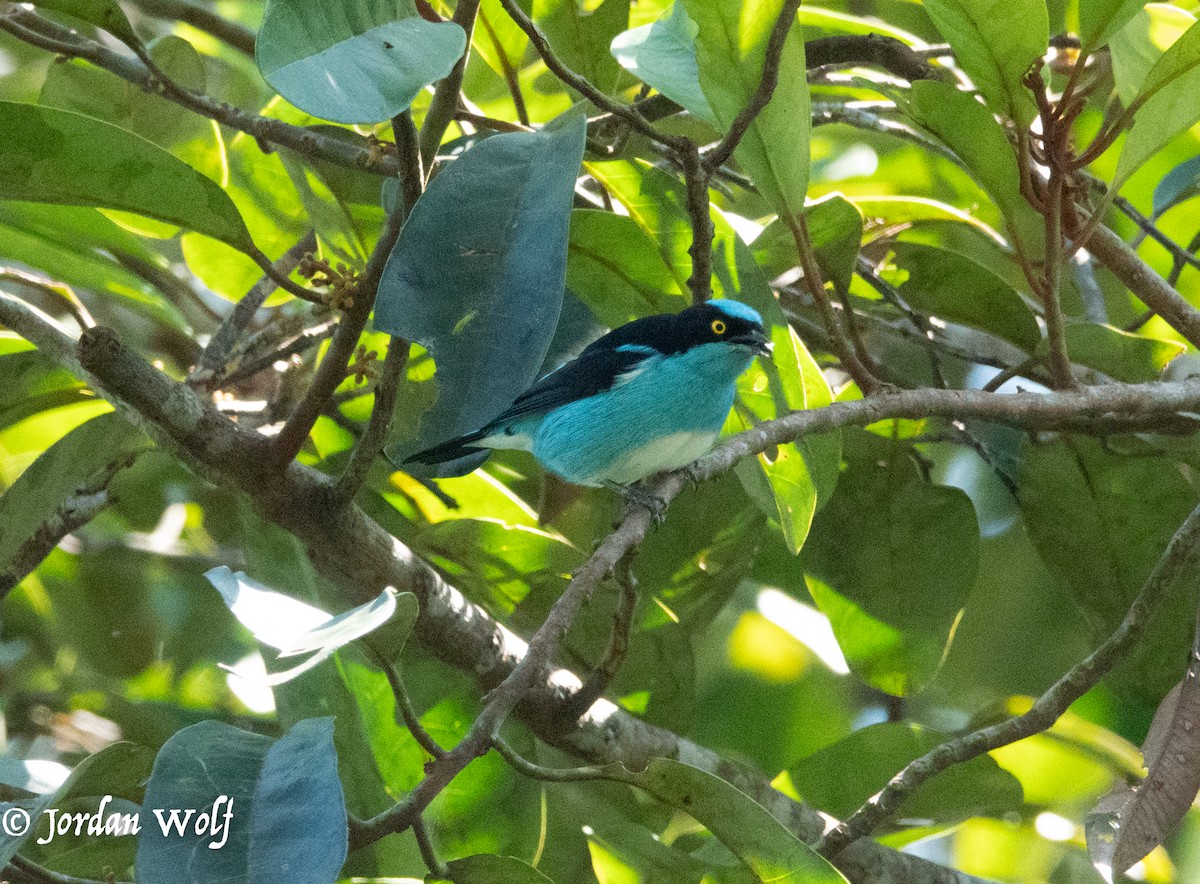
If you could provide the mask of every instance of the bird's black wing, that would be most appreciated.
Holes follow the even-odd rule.
[[[649,357],[658,354],[653,348],[633,345],[622,346],[618,349],[598,348],[593,345],[582,352],[578,357],[545,376],[517,398],[511,407],[488,425],[494,426],[519,417],[546,411],[607,391],[622,377],[627,375]]]

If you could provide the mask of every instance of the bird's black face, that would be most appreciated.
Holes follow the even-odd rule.
[[[746,347],[763,356],[770,352],[770,345],[764,334],[761,322],[747,315],[740,315],[741,311],[733,312],[720,302],[707,302],[684,309],[678,316],[683,349],[710,343],[724,343]]]

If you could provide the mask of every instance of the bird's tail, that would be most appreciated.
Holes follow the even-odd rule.
[[[486,434],[481,429],[462,436],[454,438],[439,444],[415,453],[404,459],[403,464],[415,463],[432,465],[450,461],[485,450],[486,446],[472,444],[484,438]]]

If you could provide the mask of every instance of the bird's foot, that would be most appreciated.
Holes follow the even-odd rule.
[[[695,491],[699,486],[702,480],[694,462],[682,468],[682,473],[689,483],[691,490]]]
[[[638,484],[630,485],[621,485],[614,483],[606,483],[607,486],[621,495],[625,502],[626,508],[636,506],[646,509],[651,515],[656,523],[660,524],[664,521],[667,502],[657,495]]]

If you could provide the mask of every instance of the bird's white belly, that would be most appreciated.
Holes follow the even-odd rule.
[[[708,431],[681,431],[658,438],[620,457],[604,469],[596,479],[623,485],[629,484],[654,473],[680,468],[711,450],[716,434]]]

